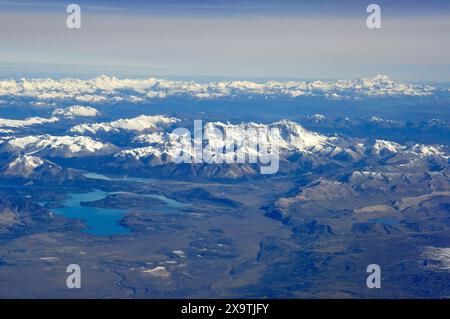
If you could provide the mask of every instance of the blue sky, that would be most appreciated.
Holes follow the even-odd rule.
[[[395,79],[415,81],[450,81],[450,1],[351,1],[289,1],[259,0],[197,1],[187,0],[145,1],[46,1],[0,1],[0,69],[3,77],[38,76],[68,76],[89,77],[101,74],[138,77],[152,76],[188,79],[250,79],[254,80],[321,79],[350,78],[373,75],[377,73],[387,74]],[[72,2],[80,4],[82,11],[82,28],[78,30],[67,30],[65,6]],[[366,27],[366,6],[371,3],[380,4],[382,11],[382,29],[371,30]]]

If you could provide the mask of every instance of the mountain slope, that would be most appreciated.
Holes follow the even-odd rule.
[[[28,155],[21,155],[5,166],[0,171],[0,178],[4,179],[25,180],[30,180],[45,184],[59,184],[66,181],[74,180],[81,177],[81,173],[73,169],[65,168],[39,157]]]

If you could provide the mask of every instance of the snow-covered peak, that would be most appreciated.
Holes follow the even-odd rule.
[[[205,124],[205,137],[213,147],[219,147],[223,136],[227,136],[235,141],[245,141],[247,138],[247,134],[264,134],[263,136],[259,135],[257,136],[267,139],[267,143],[275,145],[279,150],[286,150],[309,151],[322,149],[328,142],[328,137],[307,130],[298,123],[288,120],[282,120],[268,125],[255,123],[232,124],[219,122],[210,122]],[[215,132],[221,131],[220,136]]]
[[[306,117],[310,120],[316,122],[314,123],[319,123],[324,121],[327,118],[324,115],[320,114],[315,114],[311,116]]]
[[[166,134],[162,132],[154,132],[156,133],[142,134],[137,136],[132,140],[135,142],[143,144],[159,144],[163,143],[165,138]]]
[[[0,118],[0,127],[19,128],[21,128],[35,125],[39,125],[57,122],[59,118],[55,117],[47,118],[35,117],[32,117],[21,120]]]
[[[391,155],[400,153],[414,155],[422,158],[427,157],[437,157],[447,159],[449,158],[442,146],[436,145],[426,145],[422,144],[404,145],[393,142],[392,141],[380,140],[376,139],[372,144],[368,143],[368,149],[371,155]]]
[[[72,180],[76,178],[80,175],[76,170],[61,166],[43,158],[32,155],[19,155],[18,157],[8,164],[0,169],[0,178],[11,178],[30,179],[39,183],[48,185],[48,183],[61,183],[67,180]]]
[[[38,167],[42,166],[44,164],[44,160],[42,158],[34,156],[28,155],[21,155],[14,160],[10,163],[8,164],[8,168],[18,170],[22,170],[24,169],[29,170],[33,170]]]
[[[378,154],[385,152],[395,153],[399,152],[402,148],[403,147],[399,144],[394,142],[383,140],[378,140],[377,138],[371,146],[371,149],[373,153]]]
[[[120,119],[115,121],[109,122],[98,123],[88,124],[80,124],[73,127],[70,131],[82,134],[88,133],[95,134],[99,132],[108,132],[131,131],[141,132],[146,131],[156,131],[164,128],[170,125],[179,121],[178,119],[164,116],[162,115],[151,116],[145,115],[140,116],[128,119]]]
[[[411,148],[412,152],[413,152],[418,155],[425,157],[430,157],[430,156],[446,158],[447,159],[449,158],[444,151],[441,146],[435,145],[414,144]]]
[[[435,261],[433,262],[435,263],[428,263],[430,268],[435,270],[439,270],[450,271],[450,248],[441,247],[437,247],[427,246],[429,247],[425,247],[422,257],[422,258]]]
[[[274,128],[278,128],[280,131],[280,146],[288,148],[293,148],[301,151],[306,149],[309,150],[313,149],[318,150],[325,146],[329,141],[328,137],[305,129],[304,127],[297,123],[289,120],[283,120],[269,125],[269,129]]]
[[[387,75],[377,74],[372,78],[373,81],[384,82],[391,82],[391,81]]]
[[[96,109],[91,107],[78,105],[73,105],[68,107],[55,109],[52,113],[52,115],[58,117],[62,117],[72,119],[78,117],[95,117],[100,115],[99,111]]]
[[[15,159],[0,170],[0,176],[11,176],[27,178],[32,176],[37,171],[45,167],[49,168],[58,166],[57,165],[43,159],[39,157],[28,155],[20,155]]]
[[[54,136],[46,134],[48,135],[27,136],[10,139],[6,141],[4,146],[10,151],[18,153],[34,154],[41,153],[48,154],[50,156],[73,157],[110,154],[116,151],[116,147],[111,144],[98,141],[86,136]]]
[[[307,130],[297,123],[289,120],[283,120],[269,125],[254,123],[248,123],[234,124],[218,122],[206,122],[203,128],[203,146],[213,150],[220,149],[226,150],[222,156],[234,158],[242,153],[254,155],[257,151],[254,146],[249,144],[250,139],[254,139],[258,137],[257,143],[263,143],[270,147],[275,146],[280,152],[319,152],[334,146],[327,137]],[[173,147],[178,144],[179,137],[173,133],[163,132],[157,132],[149,134],[143,134],[134,138],[133,141],[139,143],[142,147],[124,150],[116,155],[119,157],[131,157],[138,160],[146,157],[167,155],[168,159],[172,158],[175,154]],[[229,149],[230,143],[235,145],[235,148]],[[192,154],[192,148],[184,151]],[[195,135],[191,134],[191,141]]]

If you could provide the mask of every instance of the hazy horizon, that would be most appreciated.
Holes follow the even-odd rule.
[[[65,23],[67,16],[65,3],[26,1],[20,2],[0,1],[0,37],[3,43],[0,49],[0,63],[3,77],[63,77],[67,76],[90,77],[101,74],[129,77],[155,76],[164,78],[203,79],[346,79],[372,76],[379,73],[388,75],[396,80],[416,81],[450,81],[450,43],[441,40],[450,32],[450,5],[444,1],[432,1],[425,4],[415,1],[377,2],[381,7],[382,29],[367,29],[366,1],[351,1],[341,4],[325,1],[314,3],[302,1],[210,1],[207,5],[200,1],[152,1],[108,2],[98,0],[90,2],[76,1],[81,7],[82,29],[68,29]]]

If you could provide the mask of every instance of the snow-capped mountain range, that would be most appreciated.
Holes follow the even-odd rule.
[[[78,117],[95,117],[100,115],[100,112],[96,109],[91,107],[79,105],[73,105],[68,107],[55,109],[52,113],[55,117],[61,117],[71,119]]]
[[[41,121],[46,130],[59,132],[59,134],[41,134],[31,135],[18,131],[0,136],[0,156],[4,162],[3,175],[15,176],[14,171],[21,172],[22,177],[35,176],[32,172],[51,162],[62,166],[60,159],[72,159],[71,168],[92,170],[92,165],[80,164],[75,160],[92,157],[100,158],[95,168],[102,170],[111,170],[123,174],[137,174],[152,175],[155,168],[164,168],[166,174],[172,174],[166,168],[175,169],[174,159],[179,136],[173,133],[174,129],[185,126],[192,132],[194,123],[163,115],[142,115],[131,118],[125,118],[107,122],[81,123],[90,116],[80,116],[76,125],[69,121],[65,126],[53,128],[59,121]],[[402,169],[417,167],[430,160],[446,167],[449,157],[446,148],[438,145],[408,144],[401,144],[390,141],[375,139],[352,138],[338,135],[328,136],[305,129],[302,125],[290,120],[281,120],[268,125],[250,122],[237,124],[217,122],[204,122],[203,147],[213,149],[227,149],[222,155],[225,162],[230,163],[226,159],[247,156],[256,151],[245,143],[248,133],[263,128],[277,132],[268,142],[270,148],[276,147],[280,160],[280,174],[306,168],[313,170],[329,165],[348,166],[357,164],[362,165],[381,166],[394,163],[402,164]],[[233,177],[240,178],[247,174],[255,175],[257,170],[249,162],[242,165],[232,165]],[[220,172],[220,176],[230,177],[221,170],[230,170],[230,165],[226,165],[213,172]],[[229,136],[235,145],[241,145],[229,149],[224,136]],[[192,166],[210,167],[208,163],[200,164],[192,162]],[[194,150],[190,149],[191,155],[194,159]],[[126,135],[115,135],[122,132]],[[59,171],[52,168],[53,173]],[[206,174],[212,174],[209,169]],[[187,178],[189,173],[183,173]],[[236,174],[237,166],[240,171]]]
[[[424,97],[439,93],[448,94],[448,88],[439,88],[428,85],[410,84],[392,80],[384,75],[377,75],[371,78],[364,78],[352,80],[324,81],[289,81],[285,82],[271,81],[260,83],[248,81],[229,81],[213,82],[173,81],[153,78],[143,79],[120,79],[103,75],[89,80],[66,78],[57,80],[49,78],[41,79],[0,80],[0,99],[7,103],[8,99],[15,99],[19,98],[34,99],[36,103],[72,100],[76,103],[90,103],[99,104],[123,102],[132,103],[141,103],[153,100],[180,96],[203,100],[253,98],[284,98],[319,97],[329,99],[357,99],[375,97]],[[67,112],[74,114],[79,111],[74,109]],[[82,111],[86,115],[86,110]]]
[[[27,136],[11,138],[0,144],[0,152],[5,152],[13,154],[26,154],[30,155],[35,154],[44,154],[50,157],[77,157],[106,155],[114,153],[118,148],[109,143],[95,140],[87,136],[54,136],[46,134],[46,135]]]
[[[164,116],[150,116],[142,115],[137,117],[129,119],[120,119],[115,121],[104,123],[82,124],[73,127],[70,131],[75,133],[82,134],[95,134],[101,132],[107,133],[109,132],[132,131],[140,132],[147,131],[153,131],[160,130],[170,125],[179,121],[179,120],[175,118],[171,118]]]
[[[15,128],[21,128],[35,125],[51,123],[56,122],[59,120],[57,117],[46,118],[36,117],[32,117],[21,120],[0,118],[0,127]]]
[[[280,158],[280,173],[306,169],[317,169],[329,165],[345,166],[352,165],[381,165],[397,163],[403,168],[418,165],[432,159],[435,165],[448,166],[448,151],[444,146],[407,142],[398,143],[379,137],[360,138],[314,132],[315,128],[337,125],[351,131],[353,127],[400,129],[407,126],[411,131],[415,127],[397,120],[388,120],[375,116],[361,122],[344,119],[335,123],[330,121],[326,115],[317,114],[307,117],[304,123],[309,129],[291,120],[278,120],[281,116],[268,125],[246,121],[239,123],[235,118],[232,123],[208,120],[208,118],[220,118],[214,112],[220,113],[229,109],[228,103],[218,103],[224,99],[254,99],[257,103],[249,103],[257,112],[262,99],[275,99],[276,103],[269,106],[276,112],[277,99],[295,101],[284,108],[285,114],[297,108],[297,99],[304,97],[315,97],[327,99],[357,99],[365,101],[360,105],[365,106],[366,99],[385,97],[413,97],[420,100],[427,97],[444,96],[448,93],[448,88],[394,81],[383,75],[377,75],[372,78],[332,81],[298,81],[257,83],[248,81],[197,82],[189,81],[171,81],[152,78],[146,79],[120,79],[113,77],[101,76],[88,80],[70,78],[60,79],[28,79],[0,81],[0,104],[4,107],[0,121],[0,164],[5,168],[4,173],[10,174],[16,167],[18,171],[36,170],[40,161],[51,161],[62,168],[69,163],[73,169],[87,169],[89,160],[81,160],[96,157],[96,169],[118,173],[152,175],[155,168],[165,167],[164,175],[170,175],[176,154],[174,148],[178,143],[178,137],[172,131],[177,128],[186,128],[193,133],[193,116],[204,116],[204,147],[215,150],[224,148],[228,151],[220,156],[226,163],[231,158],[242,158],[243,154],[254,154],[255,150],[245,146],[246,133],[266,127],[277,132],[268,143],[271,149],[276,149]],[[230,170],[230,166],[207,170],[207,174],[238,177],[257,172],[253,164],[244,163],[242,171],[236,171],[239,165],[233,166],[231,175],[221,170]],[[423,130],[437,126],[443,133],[448,125],[440,120],[425,123]],[[231,136],[236,143],[244,145],[231,150],[221,136]],[[213,115],[198,111],[202,103],[197,100],[208,100],[208,107],[214,110]],[[238,114],[241,103],[229,103]],[[196,108],[190,108],[190,99],[195,99]],[[171,97],[178,98],[164,103],[160,101]],[[7,118],[8,112],[13,112],[16,118]],[[194,149],[186,152],[194,159]],[[181,175],[189,176],[190,171],[182,171]],[[23,110],[28,116],[19,119]],[[195,162],[191,166],[208,166]],[[233,112],[225,118],[233,118]],[[441,102],[445,106],[446,100],[442,98]],[[135,105],[148,102],[148,105]],[[215,101],[220,107],[215,108]]]
[[[282,154],[302,154],[326,157],[330,159],[345,155],[348,159],[359,160],[366,156],[386,156],[398,154],[407,154],[420,157],[433,156],[444,158],[448,158],[442,146],[434,146],[418,144],[404,145],[389,141],[357,139],[335,136],[330,137],[307,130],[298,123],[288,120],[283,120],[267,125],[252,123],[247,123],[234,125],[229,123],[213,122],[206,123],[204,127],[206,144],[213,149],[225,148],[226,146],[223,136],[232,136],[232,140],[244,145],[246,136],[238,135],[242,132],[248,132],[250,128],[257,129],[263,127],[267,127],[269,131],[275,128],[279,130],[270,143],[275,144]],[[140,147],[123,150],[114,156],[123,157],[132,157],[138,160],[149,157],[160,157],[167,156],[168,163],[173,156],[170,151],[178,141],[176,135],[166,132],[155,132],[157,133],[141,134],[136,136],[132,141],[141,145]],[[239,152],[250,152],[252,151],[243,147],[236,150],[230,156],[237,156]]]
[[[39,182],[40,183],[49,183],[62,182],[79,178],[80,174],[76,170],[63,167],[43,158],[30,155],[21,155],[0,169],[0,178],[12,179],[27,179]]]

